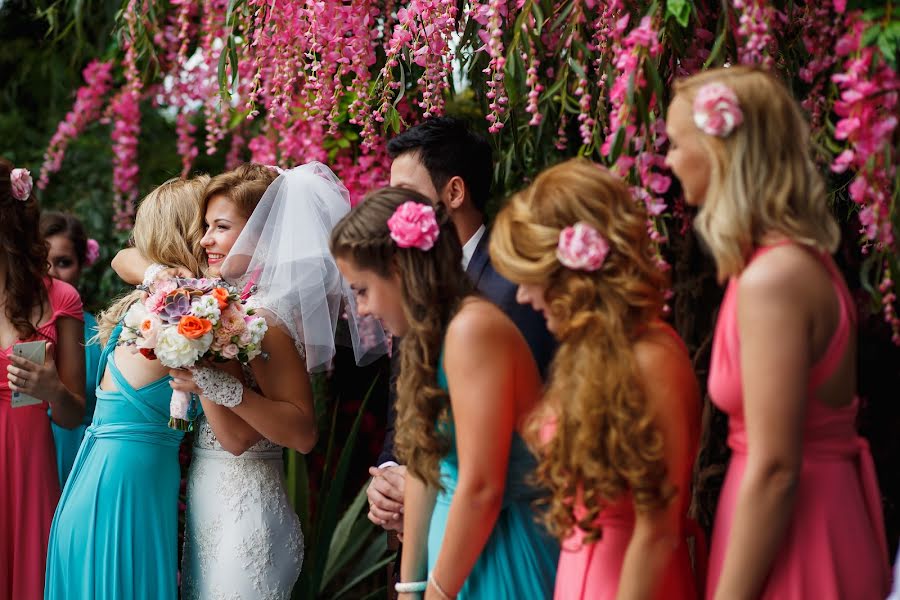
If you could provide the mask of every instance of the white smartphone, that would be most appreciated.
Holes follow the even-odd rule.
[[[37,364],[43,364],[45,360],[46,341],[17,342],[13,347],[13,354],[26,359]],[[12,393],[11,404],[12,408],[15,408],[39,404],[43,401],[23,392],[15,391]]]

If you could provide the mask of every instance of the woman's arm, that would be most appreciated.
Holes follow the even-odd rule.
[[[83,392],[85,388],[85,361],[82,343],[84,338],[84,326],[81,320],[71,317],[59,317],[56,322],[57,340],[55,351],[52,343],[48,344],[45,350],[45,360],[42,366],[13,355],[9,356],[8,376],[10,390],[26,393],[49,403],[53,421],[62,427],[72,429],[79,425],[84,415],[85,403]]]
[[[442,545],[432,575],[446,593],[454,596],[462,587],[491,533],[502,506],[512,437],[516,421],[515,359],[528,351],[518,352],[514,344],[525,344],[512,323],[501,316],[497,308],[484,302],[471,302],[453,319],[446,335],[444,367],[448,379],[459,464],[459,480],[451,503]],[[430,587],[425,598],[439,598]]]
[[[405,483],[403,524],[404,534],[400,581],[405,582],[413,582],[424,581],[427,576],[427,544],[430,522],[437,494],[436,489],[426,484],[409,473]]]
[[[268,355],[267,359],[260,357],[249,363],[262,393],[257,392],[246,385],[242,386],[241,402],[232,408],[216,407],[231,411],[251,428],[274,443],[306,453],[312,450],[317,440],[317,429],[310,382],[305,362],[298,353],[291,337],[278,327],[271,326],[262,341],[262,351]],[[202,389],[198,388],[190,371],[172,370],[172,388],[203,395]],[[227,422],[222,421],[219,430],[213,429],[217,437],[229,438],[232,432],[226,431],[229,426]],[[208,400],[204,404],[204,410],[212,402]],[[216,410],[212,414],[222,414]]]
[[[617,596],[619,600],[646,600],[664,597],[664,591],[661,587],[672,564],[672,560],[683,539],[683,519],[690,501],[692,468],[695,456],[699,426],[699,391],[697,381],[687,355],[674,350],[671,339],[662,343],[649,340],[636,344],[635,351],[641,380],[645,382],[647,406],[662,434],[668,482],[675,487],[676,494],[665,508],[649,512],[636,509],[635,527],[624,557]],[[659,332],[655,336],[671,337],[669,333]]]
[[[149,260],[142,256],[136,248],[125,248],[118,252],[111,262],[111,267],[124,282],[133,285],[137,285],[142,283],[145,271],[152,264]]]
[[[126,283],[134,285],[142,284],[147,269],[153,264],[147,258],[143,257],[136,248],[126,248],[119,251],[111,262],[111,266],[118,276]],[[170,277],[179,277],[190,278],[196,275],[184,267],[171,267],[159,270],[156,274],[154,280]]]
[[[784,261],[751,266],[741,277],[738,289],[738,323],[741,347],[741,371],[743,386],[743,406],[748,448],[747,464],[740,486],[723,567],[715,595],[716,600],[739,600],[758,597],[790,522],[794,506],[796,486],[802,463],[803,420],[805,411],[807,378],[810,366],[810,321],[805,304],[808,295],[804,281],[791,266],[791,256],[786,256]]]

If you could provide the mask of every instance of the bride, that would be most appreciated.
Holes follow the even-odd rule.
[[[172,388],[200,395],[203,411],[198,423],[188,481],[183,572],[183,597],[209,599],[289,599],[302,565],[303,545],[299,522],[287,499],[283,481],[282,446],[288,446],[306,454],[316,445],[317,431],[309,373],[328,368],[334,355],[334,332],[341,309],[346,307],[358,362],[382,352],[384,336],[367,336],[365,344],[356,332],[351,294],[328,251],[329,231],[350,210],[349,193],[332,172],[322,163],[310,163],[282,173],[266,190],[250,215],[241,214],[249,206],[239,179],[233,186],[223,185],[234,172],[213,178],[204,195],[204,218],[207,230],[202,243],[212,264],[222,255],[221,276],[238,287],[253,292],[248,302],[270,325],[262,343],[264,354],[242,369],[238,363],[172,371]]]

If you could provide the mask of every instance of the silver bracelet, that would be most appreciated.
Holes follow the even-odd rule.
[[[159,273],[168,268],[167,266],[161,264],[156,263],[152,264],[145,270],[142,284],[144,287],[148,287],[152,286],[155,282],[156,277]]]
[[[397,582],[394,586],[396,592],[401,593],[417,593],[424,592],[427,588],[427,581],[416,581],[414,582]]]
[[[430,575],[428,581],[436,590],[443,600],[455,600],[456,596],[455,595],[451,596],[446,592],[444,590],[437,581],[432,570],[432,573],[428,574]]]

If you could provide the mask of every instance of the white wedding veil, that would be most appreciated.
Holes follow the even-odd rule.
[[[340,274],[329,250],[331,230],[350,209],[349,191],[327,166],[318,162],[311,162],[282,172],[267,189],[222,265],[222,278],[242,288],[253,286],[252,304],[266,310],[293,339],[310,372],[330,368],[335,354],[335,341],[339,318],[346,314],[350,338],[358,365],[366,364],[388,351],[382,326],[372,317],[360,318],[357,314],[352,290]]]

